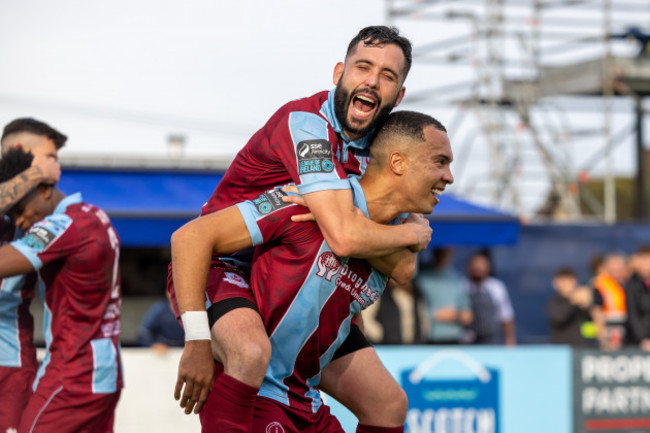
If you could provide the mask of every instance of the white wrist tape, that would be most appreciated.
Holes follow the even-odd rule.
[[[211,340],[211,335],[208,320],[208,316],[206,311],[187,311],[181,315],[181,318],[185,333],[185,341],[202,340]]]

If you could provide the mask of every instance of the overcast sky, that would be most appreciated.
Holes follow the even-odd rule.
[[[167,133],[187,134],[188,152],[234,154],[282,103],[332,87],[333,65],[343,57],[348,41],[365,25],[385,22],[383,1],[309,1],[168,1],[152,0],[96,2],[66,0],[54,1],[28,1],[4,2],[0,16],[0,124],[22,115],[40,116],[70,135],[68,152],[108,152],[130,153],[136,151],[164,153]]]
[[[186,138],[186,155],[193,157],[232,157],[278,107],[290,100],[332,88],[332,73],[335,62],[342,60],[349,40],[365,25],[387,23],[386,2],[379,0],[334,0],[218,1],[200,0],[178,1],[150,0],[97,2],[78,0],[4,0],[0,16],[0,125],[22,115],[43,119],[70,136],[62,156],[110,154],[138,156],[166,156],[168,134],[183,134]],[[459,182],[451,190],[472,195],[475,200],[487,202],[480,188],[490,169],[488,146],[470,138],[476,134],[476,123],[466,119],[455,129],[457,109],[437,102],[431,105],[408,103],[408,97],[419,90],[475,78],[476,70],[441,65],[429,67],[417,59],[406,83],[407,97],[401,108],[423,110],[450,126]],[[405,20],[398,25],[415,46],[467,32],[467,26],[452,22],[418,22]],[[547,185],[540,160],[532,152],[524,155],[523,173],[537,173],[527,178],[533,187],[526,206],[532,210]],[[615,162],[618,171],[631,172],[631,152],[621,148]],[[602,122],[579,113],[571,118],[586,125]],[[576,158],[589,153],[575,148]]]

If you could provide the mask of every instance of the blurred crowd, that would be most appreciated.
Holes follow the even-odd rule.
[[[551,281],[556,294],[548,301],[547,308],[552,343],[565,344],[581,347],[597,347],[604,350],[617,350],[625,346],[650,350],[650,246],[640,246],[634,254],[628,255],[615,252],[600,256],[593,257],[591,261],[591,278],[582,285],[578,280],[574,271],[570,268],[559,268]]]
[[[452,267],[453,248],[434,249],[431,261],[421,264],[415,278],[405,287],[392,282],[380,300],[363,313],[363,320],[366,333],[376,344],[516,344],[515,317],[507,286],[492,274],[490,258],[481,251],[469,256],[463,274]],[[580,281],[574,269],[560,266],[548,279],[553,291],[545,307],[550,332],[549,343],[607,350],[617,350],[623,347],[637,347],[650,351],[650,246],[640,246],[635,254],[627,255],[616,252],[592,257],[590,263],[590,275],[587,281]]]

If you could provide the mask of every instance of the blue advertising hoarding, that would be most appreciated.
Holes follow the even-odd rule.
[[[446,348],[438,346],[379,346],[375,349],[388,370],[407,392],[409,403],[405,433],[572,433],[571,352],[568,347],[541,346],[508,348],[503,346]],[[338,403],[326,398],[327,403],[341,422],[346,432],[354,433],[356,427],[356,418]]]

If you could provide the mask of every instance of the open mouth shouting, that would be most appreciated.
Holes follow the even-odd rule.
[[[436,203],[439,203],[440,199],[441,194],[442,196],[443,191],[442,189],[432,188],[431,192],[434,196],[436,200]]]
[[[353,117],[361,120],[365,120],[373,116],[380,102],[380,98],[373,92],[365,90],[356,91],[352,96],[351,101],[350,111]]]

